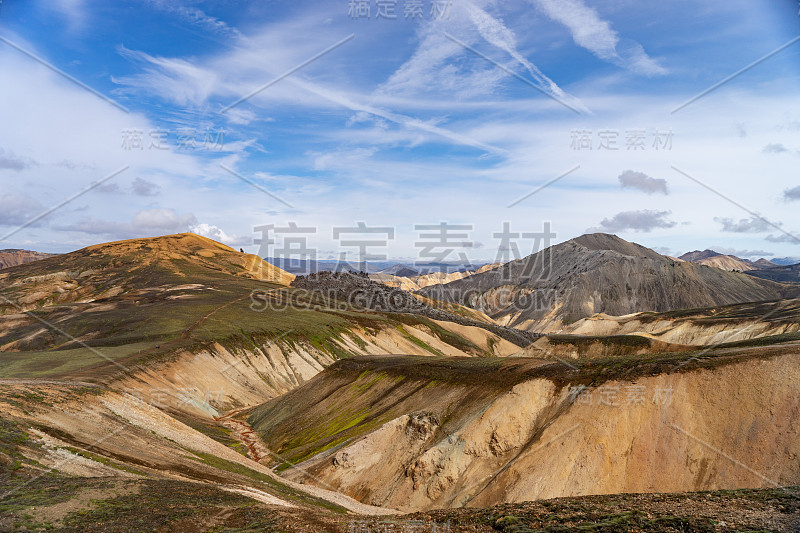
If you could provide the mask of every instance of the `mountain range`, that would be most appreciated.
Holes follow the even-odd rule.
[[[800,284],[757,278],[751,272],[782,272],[782,266],[740,273],[673,258],[608,234],[584,235],[520,260],[462,273],[415,277],[331,272],[298,277],[261,259],[192,233],[100,244],[0,270],[0,531],[355,531],[691,531],[793,530],[800,507],[800,398],[797,393],[800,370]],[[397,283],[433,283],[411,293]]]
[[[744,259],[731,255],[722,254],[708,249],[703,251],[697,251],[689,252],[679,256],[681,260],[732,271],[743,271],[772,268],[778,265],[766,259],[762,258],[755,261]]]
[[[776,299],[796,295],[800,287],[788,286],[736,272],[712,268],[686,261],[678,261],[613,235],[597,233],[585,235],[556,245],[520,260],[513,261],[495,269],[446,284],[423,288],[418,292],[426,296],[477,308],[502,324],[532,331],[556,331],[573,322],[596,313],[622,315],[642,311],[664,311]]]

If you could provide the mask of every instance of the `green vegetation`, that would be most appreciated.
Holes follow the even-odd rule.
[[[36,352],[5,352],[0,357],[0,377],[7,378],[43,378],[63,375],[89,368],[108,364],[109,360],[120,361],[151,346],[147,343],[136,343],[130,345],[110,347],[102,347],[97,350],[104,356],[85,348],[76,348],[64,350]]]
[[[298,503],[303,503],[341,513],[347,513],[346,509],[333,503],[298,491],[270,476],[240,464],[220,458],[214,455],[186,449],[197,458],[201,463],[242,476],[256,482],[269,492],[282,499]]]
[[[196,484],[168,481],[148,481],[137,484],[138,490],[134,493],[94,501],[89,508],[68,514],[58,526],[58,530],[67,533],[74,533],[88,531],[101,531],[111,533],[137,531],[202,531],[206,529],[205,525],[214,522],[214,517],[225,511],[237,509],[252,509],[259,504],[250,498],[220,490],[215,487]],[[259,512],[264,513],[266,509],[260,508]]]
[[[19,448],[24,445],[28,444],[29,438],[28,434],[16,423],[9,420],[0,419],[0,480],[3,476],[3,465],[8,469],[8,474],[12,474],[21,468],[23,463],[31,462],[23,456]]]
[[[506,533],[562,533],[575,532],[596,533],[634,531],[641,531],[670,533],[677,531],[690,531],[700,533],[712,533],[717,531],[714,522],[708,518],[665,516],[649,518],[647,513],[637,510],[611,514],[596,513],[576,514],[566,514],[552,522],[562,520],[564,524],[550,524],[543,526],[535,522],[511,515],[503,516],[493,521],[492,525],[496,530]]]
[[[0,483],[2,487],[0,494],[0,517],[12,513],[34,507],[48,506],[68,501],[80,492],[85,485],[85,480],[78,478],[67,478],[51,474],[30,477],[26,476],[10,476],[0,468]],[[100,483],[101,487],[107,485]]]
[[[419,315],[389,313],[388,316],[402,324],[414,326],[421,326],[430,330],[432,334],[444,342],[466,353],[491,356],[492,354],[481,348],[470,341],[442,327],[431,320]]]
[[[113,375],[122,371],[110,361],[132,368],[137,365],[169,360],[182,350],[200,350],[218,342],[231,349],[252,349],[275,340],[291,348],[303,343],[312,346],[336,359],[351,357],[352,353],[344,348],[347,337],[363,349],[367,343],[352,332],[356,327],[375,334],[381,329],[404,324],[422,326],[447,343],[473,353],[486,354],[485,350],[423,317],[403,314],[382,314],[349,308],[340,302],[326,300],[318,294],[312,300],[305,291],[208,270],[188,261],[174,260],[178,273],[159,265],[152,265],[128,273],[127,287],[140,287],[109,300],[96,312],[93,304],[70,303],[45,307],[35,313],[37,317],[49,323],[56,323],[62,331],[81,342],[76,342],[33,319],[22,322],[0,336],[0,344],[19,341],[19,352],[4,352],[0,360],[0,377],[70,377],[91,370],[93,376]],[[262,310],[253,310],[252,291],[270,291],[273,307]],[[166,291],[157,288],[190,282],[214,289],[186,288]],[[431,353],[441,353],[409,333],[410,340]],[[146,271],[151,278],[137,280]]]
[[[401,334],[413,343],[420,347],[424,350],[435,355],[440,356],[445,355],[440,351],[429,345],[420,339],[406,331],[402,324],[398,324],[397,327]]]
[[[638,314],[637,318],[643,321],[689,319],[703,325],[710,325],[734,321],[744,322],[751,321],[762,321],[774,323],[789,322],[795,322],[800,311],[800,299],[788,299],[727,305],[703,308],[682,309],[668,312],[643,312]]]
[[[97,454],[69,446],[66,446],[65,449],[76,455],[89,459],[107,466],[109,466],[118,470],[141,476],[147,476],[147,473],[139,469],[137,469]]]
[[[569,344],[578,346],[596,343],[612,346],[622,346],[640,348],[645,348],[650,346],[653,342],[649,338],[637,335],[621,335],[599,336],[591,336],[560,334],[550,334],[545,337],[554,345],[565,344]]]
[[[173,414],[173,417],[195,430],[230,448],[247,457],[249,451],[246,445],[240,441],[231,437],[231,431],[223,426],[210,422],[207,420],[186,415]]]

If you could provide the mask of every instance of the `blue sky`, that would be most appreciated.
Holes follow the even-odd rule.
[[[98,242],[190,230],[256,252],[254,227],[265,225],[315,227],[307,242],[322,258],[357,249],[333,238],[333,228],[364,224],[396,229],[390,245],[370,252],[411,259],[422,249],[419,225],[446,223],[469,226],[463,251],[473,260],[494,260],[504,221],[516,232],[537,232],[548,221],[559,242],[592,230],[610,232],[670,254],[709,247],[746,256],[800,256],[800,175],[800,42],[795,42],[681,109],[676,108],[800,35],[797,2],[770,0],[646,3],[623,0],[422,1],[422,16],[404,17],[413,0],[369,1],[369,19],[347,0],[307,1],[177,1],[6,0],[0,6],[0,64],[4,73],[0,93],[0,234],[6,235],[0,246],[63,252]],[[527,254],[534,243],[521,241],[518,247]]]

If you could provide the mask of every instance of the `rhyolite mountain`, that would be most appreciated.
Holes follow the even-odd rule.
[[[549,334],[524,348],[495,333],[489,318],[474,309],[377,284],[362,275],[328,274],[299,279],[252,256],[191,233],[103,244],[0,271],[0,531],[315,531],[390,530],[471,531],[574,530],[595,522],[601,530],[795,531],[800,509],[800,429],[798,299],[624,316],[593,315],[562,334]],[[596,308],[626,297],[638,308],[664,291],[749,297],[788,290],[792,286],[678,261],[610,236],[586,236],[550,249],[552,269],[497,267],[531,277],[546,273],[576,300],[590,295]],[[619,390],[615,400],[600,402],[600,393]],[[509,284],[511,298],[532,290]],[[392,295],[393,306],[371,297]],[[405,510],[424,513],[389,517]],[[673,391],[669,402],[658,391]]]
[[[682,255],[677,259],[698,264],[715,267],[725,270],[747,271],[750,270],[771,268],[777,265],[766,259],[761,258],[756,261],[747,260],[736,256],[723,254],[706,248],[706,250],[689,252]]]
[[[18,249],[5,249],[0,251],[0,269],[6,268],[23,264],[54,256],[54,254]]]
[[[640,245],[626,241],[614,235],[595,233],[578,237],[494,269],[446,284],[423,288],[419,293],[429,297],[470,306],[486,313],[501,324],[533,331],[557,331],[565,325],[595,313],[621,315],[644,311],[665,311],[777,299],[796,295],[800,289],[747,275],[696,264],[688,261],[679,262]]]

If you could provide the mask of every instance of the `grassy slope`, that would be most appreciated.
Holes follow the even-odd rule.
[[[480,353],[480,349],[467,340],[444,330],[427,319],[384,315],[347,308],[336,302],[317,299],[313,302],[298,291],[278,284],[254,279],[235,262],[238,255],[224,250],[212,258],[197,255],[211,244],[193,241],[193,248],[166,257],[163,251],[150,250],[152,243],[126,244],[121,252],[116,245],[93,248],[9,269],[0,280],[0,307],[9,320],[0,320],[0,346],[7,346],[5,353],[0,353],[0,377],[58,377],[112,374],[118,370],[108,359],[130,366],[168,358],[183,349],[196,350],[216,341],[230,347],[253,347],[261,342],[279,337],[286,343],[306,342],[339,358],[351,355],[334,342],[356,327],[373,331],[409,323],[422,324],[445,342]],[[47,289],[53,293],[26,316],[20,315],[13,303]],[[22,281],[63,272],[71,273],[77,287],[64,292],[48,280],[30,283]],[[273,308],[261,312],[252,310],[252,291],[267,292]],[[409,339],[436,354],[420,340],[409,334]],[[120,293],[106,297],[110,288]]]

